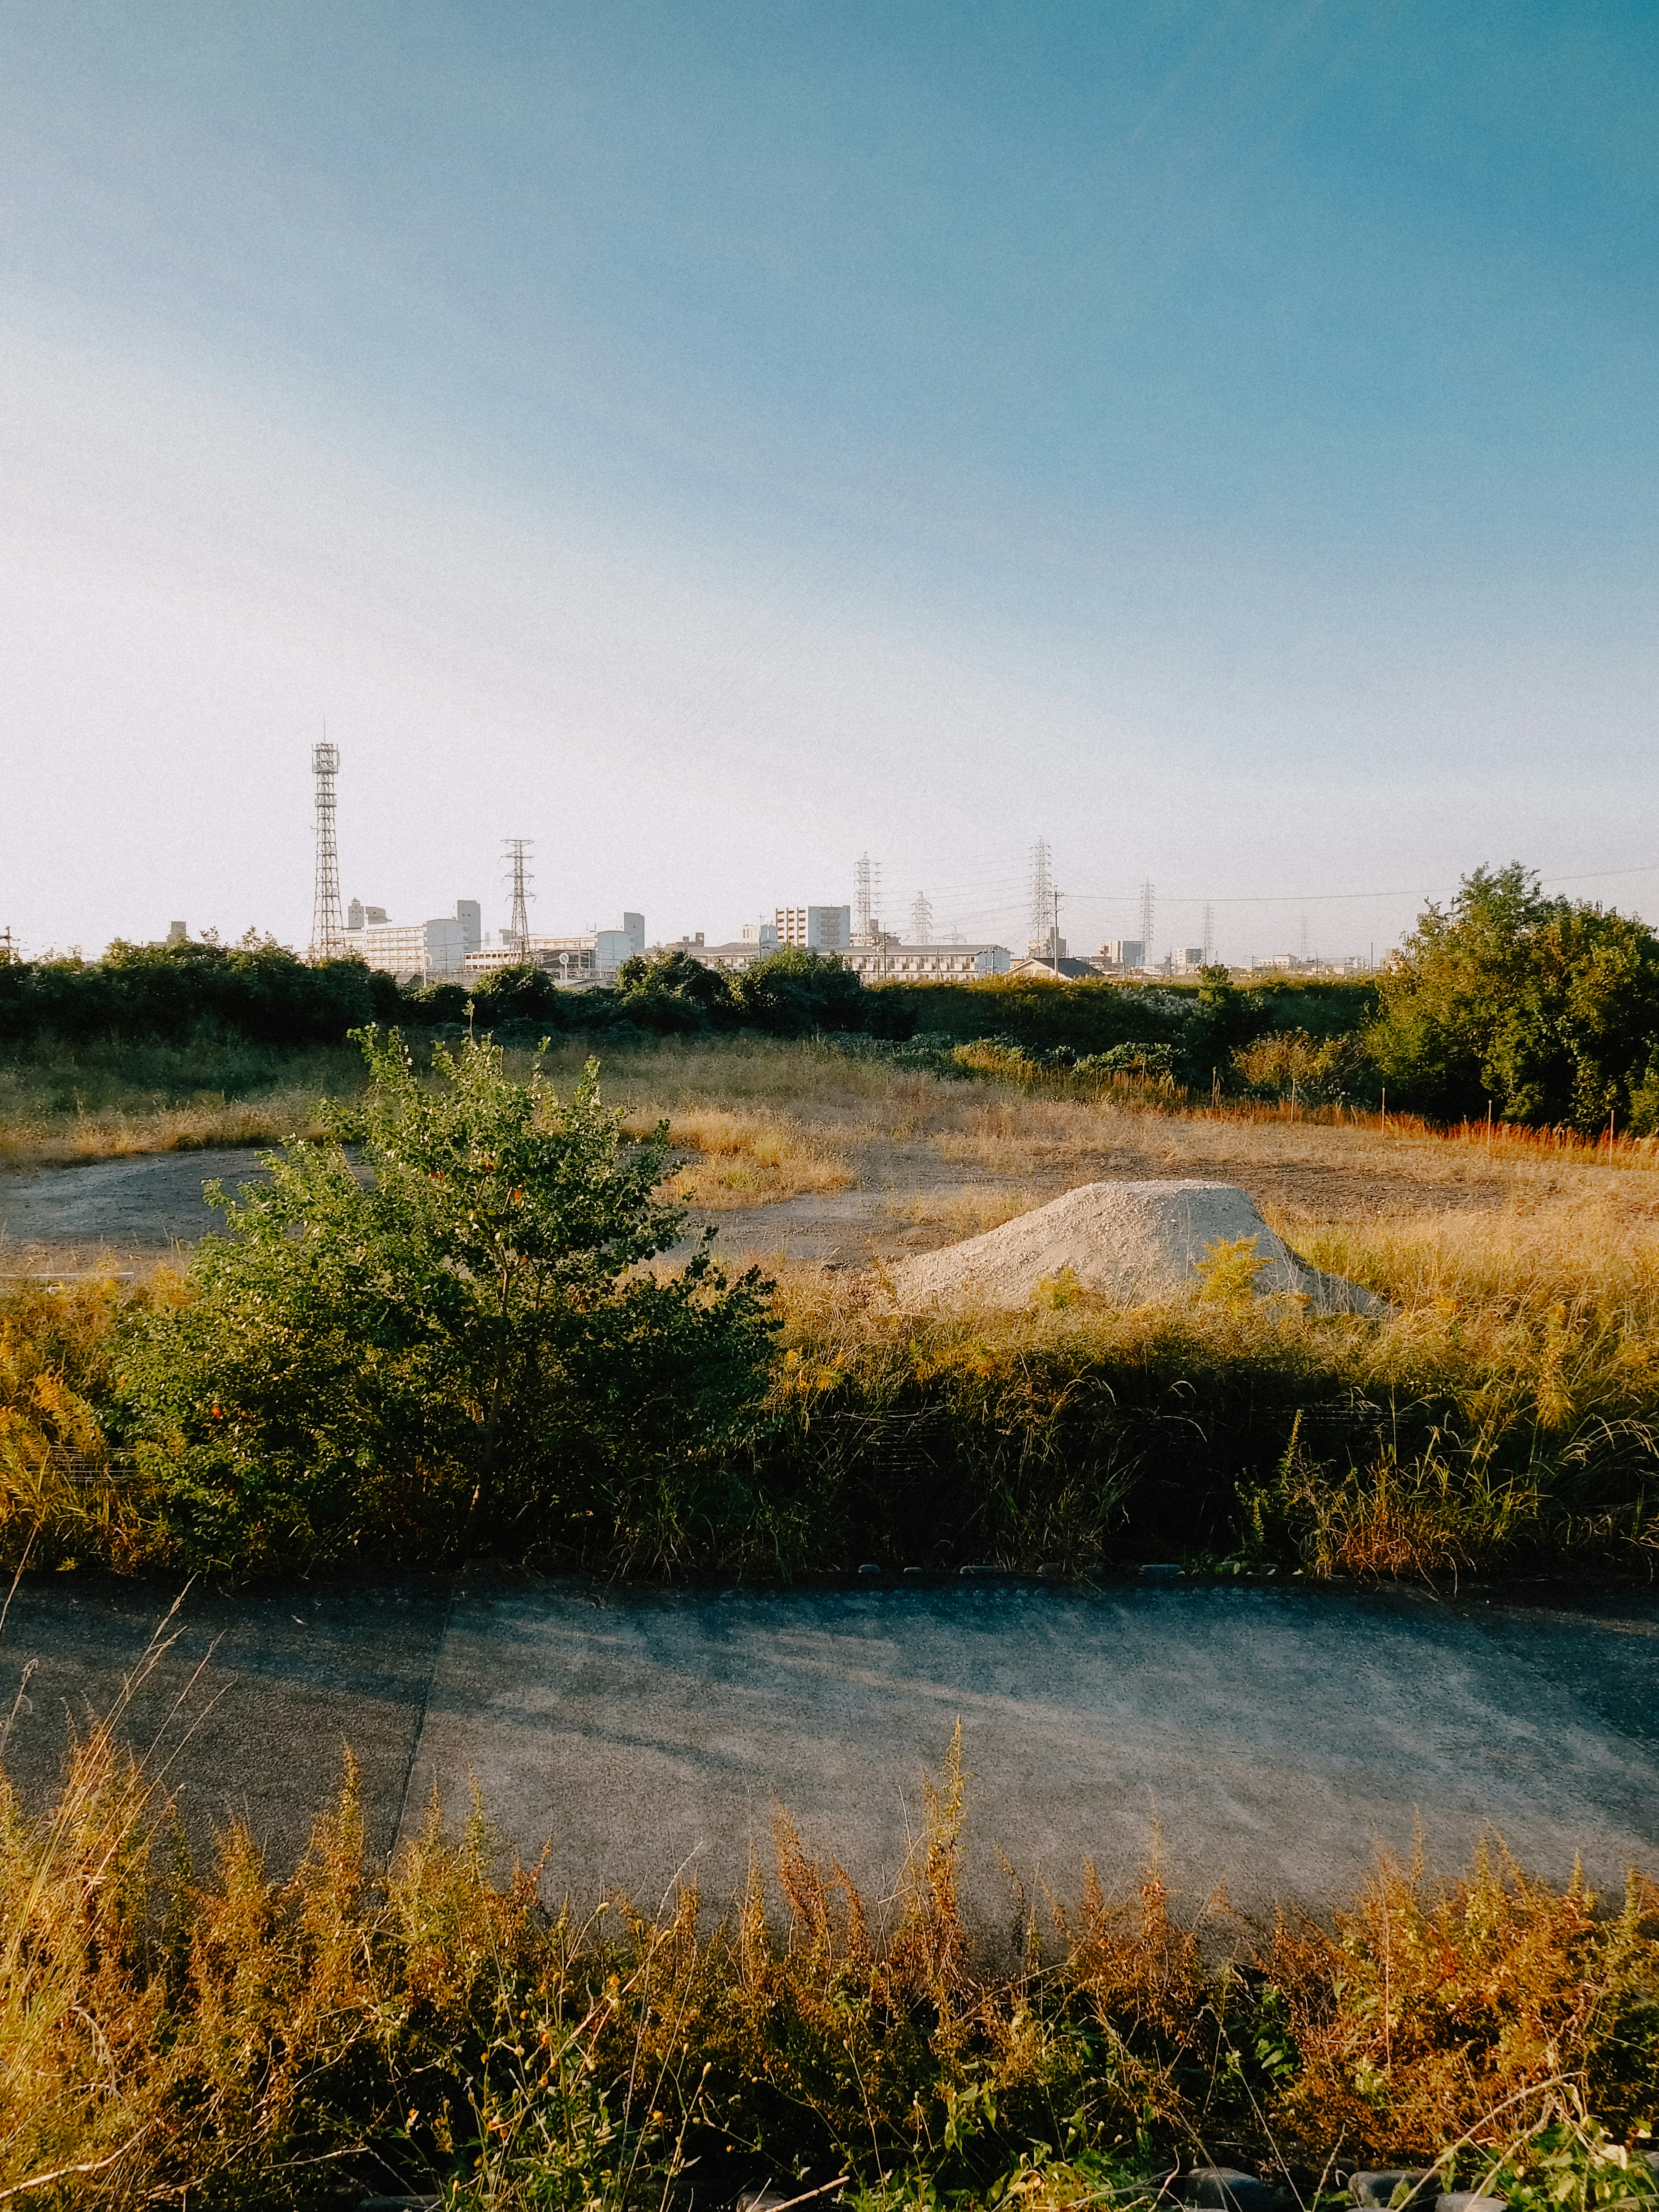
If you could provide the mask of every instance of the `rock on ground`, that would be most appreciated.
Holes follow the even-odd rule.
[[[1229,1184],[1195,1180],[1090,1182],[989,1232],[895,1266],[889,1278],[900,1306],[913,1310],[946,1302],[1008,1308],[1023,1306],[1040,1285],[1070,1270],[1080,1285],[1128,1304],[1164,1299],[1198,1286],[1212,1248],[1254,1237],[1261,1267],[1253,1285],[1257,1294],[1299,1293],[1320,1313],[1380,1311],[1383,1304],[1358,1285],[1311,1267],[1273,1233],[1247,1192]]]

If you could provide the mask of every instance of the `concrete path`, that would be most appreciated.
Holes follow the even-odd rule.
[[[177,1244],[192,1244],[222,1219],[204,1204],[204,1185],[219,1180],[233,1190],[255,1176],[262,1148],[240,1147],[142,1155],[21,1175],[0,1176],[0,1271],[27,1266],[30,1249],[143,1258],[164,1255]]]
[[[200,1840],[233,1814],[248,1819],[275,1865],[291,1863],[349,1744],[360,1759],[371,1844],[380,1851],[417,1826],[432,1790],[459,1817],[475,1776],[494,1822],[528,1856],[549,1844],[548,1890],[589,1900],[615,1885],[653,1905],[682,1870],[724,1902],[783,1802],[815,1852],[839,1859],[874,1898],[884,1896],[958,1716],[971,1772],[969,1901],[987,1922],[1003,1923],[1008,1893],[997,1854],[1068,1893],[1090,1857],[1109,1883],[1130,1880],[1158,1825],[1166,1873],[1190,1897],[1224,1880],[1241,1908],[1328,1907],[1350,1891],[1380,1843],[1408,1852],[1419,1822],[1431,1866],[1455,1873],[1484,1828],[1499,1830],[1524,1863],[1560,1880],[1581,1851],[1593,1882],[1615,1887],[1632,1861],[1659,1874],[1659,1599],[1523,1607],[1264,1588],[1127,1583],[1090,1593],[1010,1583],[799,1593],[651,1593],[477,1575],[185,1599],[179,1634],[124,1723],[176,1784]],[[66,1721],[109,1708],[172,1593],[61,1575],[25,1581],[0,1641],[0,1684],[36,1661],[5,1759],[29,1803],[44,1802],[60,1769]]]

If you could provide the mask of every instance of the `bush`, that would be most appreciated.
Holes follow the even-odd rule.
[[[371,1082],[359,1106],[330,1109],[331,1140],[270,1158],[271,1181],[228,1205],[227,1232],[199,1245],[180,1294],[125,1321],[112,1354],[114,1429],[134,1452],[179,1558],[198,1568],[310,1565],[356,1553],[424,1559],[509,1543],[522,1553],[596,1528],[609,1549],[647,1562],[672,1558],[728,1477],[724,1458],[741,1416],[763,1389],[771,1332],[757,1272],[731,1284],[702,1251],[680,1273],[660,1279],[639,1269],[676,1239],[684,1217],[654,1196],[666,1165],[665,1126],[639,1146],[621,1143],[618,1115],[601,1106],[593,1063],[565,1102],[541,1079],[510,1083],[495,1045],[472,1042],[434,1054],[441,1089],[423,1087],[395,1032],[362,1038]]]
[[[1308,1104],[1341,1104],[1375,1092],[1374,1070],[1360,1042],[1349,1036],[1319,1040],[1303,1030],[1272,1033],[1232,1053],[1231,1069],[1253,1095],[1282,1100],[1292,1097]]]

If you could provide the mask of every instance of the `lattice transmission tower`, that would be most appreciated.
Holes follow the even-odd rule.
[[[921,945],[931,945],[933,923],[933,908],[924,890],[919,892],[911,907],[911,924],[914,943]]]
[[[872,860],[866,849],[855,864],[854,926],[858,935],[867,938],[878,927],[881,895],[881,863]]]
[[[325,740],[313,745],[312,761],[315,788],[315,864],[313,921],[309,955],[313,963],[339,957],[344,951],[344,928],[337,855],[336,779],[339,765],[339,750],[337,745]]]
[[[1215,945],[1213,905],[1206,902],[1203,909],[1203,958],[1206,965],[1212,964],[1214,957]]]
[[[1142,964],[1149,969],[1153,964],[1153,934],[1156,910],[1155,884],[1149,879],[1143,881],[1140,890],[1140,924],[1142,934]]]
[[[503,841],[508,867],[506,879],[510,887],[511,907],[508,933],[520,953],[526,949],[530,933],[527,908],[535,895],[528,888],[533,878],[529,869],[529,857],[533,848],[533,839],[509,838]]]
[[[1050,848],[1046,840],[1040,836],[1031,848],[1030,875],[1030,926],[1034,933],[1045,936],[1053,925],[1054,891]]]

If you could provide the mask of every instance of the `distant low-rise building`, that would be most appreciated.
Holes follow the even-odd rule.
[[[1042,980],[1068,981],[1098,979],[1103,972],[1098,961],[1061,955],[1057,958],[1047,953],[1040,956],[1031,955],[1012,962],[1007,972],[1013,977],[1032,977]]]
[[[963,981],[1009,972],[1011,956],[1008,947],[990,943],[906,945],[895,939],[853,945],[837,954],[842,964],[856,973],[866,985],[896,982]]]
[[[465,963],[465,975],[477,977],[506,967],[528,964],[539,969],[556,981],[574,986],[611,985],[625,960],[645,953],[645,921],[641,914],[624,911],[621,929],[592,931],[557,936],[532,934],[521,944],[504,931],[498,946],[475,949]]]
[[[1126,974],[1136,971],[1145,967],[1146,946],[1141,940],[1109,940],[1103,945],[1095,963],[1103,971]]]
[[[348,926],[342,942],[346,957],[361,957],[372,969],[392,974],[404,983],[462,980],[466,959],[479,950],[482,943],[482,909],[478,901],[458,900],[453,915],[402,924],[388,921],[384,908],[368,907],[354,899],[348,910]]]

